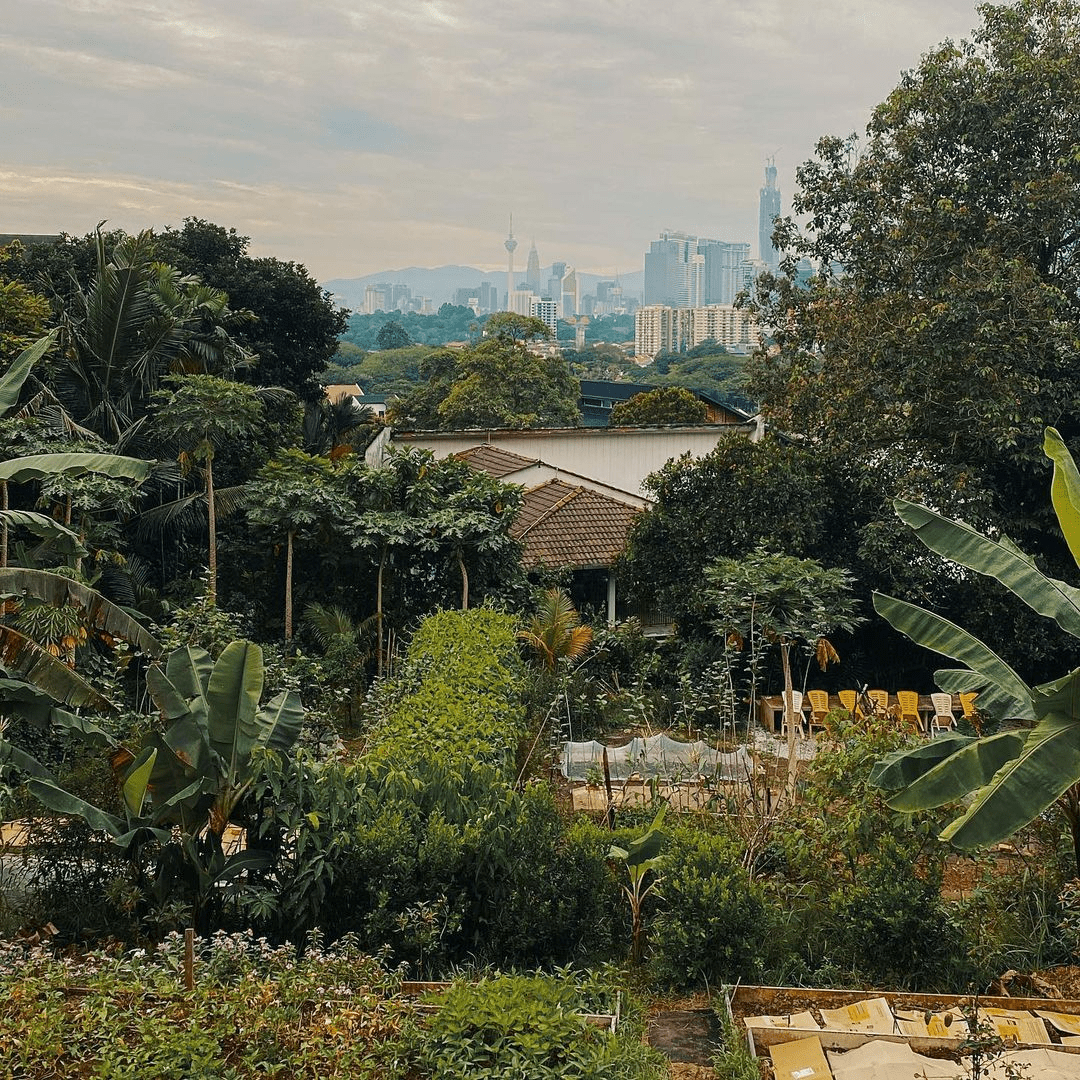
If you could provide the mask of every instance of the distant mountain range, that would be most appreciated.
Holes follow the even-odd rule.
[[[449,265],[432,268],[412,267],[404,269],[383,271],[351,279],[334,279],[321,283],[346,306],[354,310],[362,309],[366,287],[371,284],[387,283],[408,285],[413,296],[429,297],[436,309],[443,303],[452,301],[458,289],[474,287],[485,281],[499,289],[500,295],[505,291],[506,271],[483,271],[468,266]],[[643,270],[618,275],[625,295],[640,298],[643,286]],[[612,279],[612,275],[578,273],[580,295],[594,293],[598,282]],[[550,267],[541,267],[541,280],[545,285],[551,273]],[[515,270],[515,282],[524,282],[524,267]]]

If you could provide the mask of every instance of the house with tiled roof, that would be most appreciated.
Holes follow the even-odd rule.
[[[649,503],[645,498],[552,466],[539,459],[531,459],[496,446],[481,444],[454,454],[468,466],[524,488],[522,507],[509,532],[524,543],[523,561],[527,570],[570,570],[573,575],[572,595],[579,606],[585,604],[607,613],[608,622],[614,622],[619,614],[613,565],[626,546],[633,525]]]

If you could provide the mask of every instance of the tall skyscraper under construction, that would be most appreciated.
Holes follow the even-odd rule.
[[[777,182],[777,171],[774,158],[770,157],[767,161],[765,172],[765,185],[760,189],[759,212],[759,250],[760,260],[771,270],[776,270],[779,264],[779,253],[772,243],[772,236],[774,221],[781,213],[781,197]]]

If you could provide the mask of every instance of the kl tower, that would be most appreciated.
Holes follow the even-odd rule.
[[[513,236],[512,227],[512,214],[510,214],[509,233],[508,237],[504,243],[508,256],[506,310],[512,310],[512,294],[514,290],[513,274],[514,252],[517,246],[518,242]]]

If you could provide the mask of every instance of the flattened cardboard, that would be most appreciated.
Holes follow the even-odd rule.
[[[805,1039],[769,1046],[769,1053],[772,1059],[776,1080],[832,1080],[833,1075],[825,1058],[820,1040],[816,1035]]]
[[[1025,1011],[993,1008],[981,1010],[999,1037],[1007,1042],[1030,1044],[1047,1044],[1051,1042],[1044,1021]]]
[[[820,1009],[825,1028],[834,1030],[872,1032],[882,1034],[892,1033],[894,1029],[894,1018],[887,1000],[883,997],[865,999],[837,1009]]]
[[[757,1027],[807,1029],[820,1029],[819,1025],[811,1012],[807,1011],[786,1015],[768,1015],[749,1017],[744,1017],[744,1022],[747,1027]]]
[[[963,1014],[958,1009],[951,1009],[939,1012],[930,1013],[928,1018],[925,1010],[903,1010],[897,1009],[896,1014],[898,1027],[902,1034],[921,1037],[946,1038],[964,1037],[966,1030]]]
[[[954,1062],[931,1058],[915,1053],[908,1044],[876,1040],[871,1040],[862,1046],[845,1052],[829,1051],[827,1055],[835,1080],[912,1080],[917,1077],[921,1080],[956,1080],[957,1068]]]
[[[1036,1009],[1036,1015],[1048,1021],[1060,1032],[1066,1035],[1080,1036],[1080,1015],[1063,1013],[1042,1009]]]

